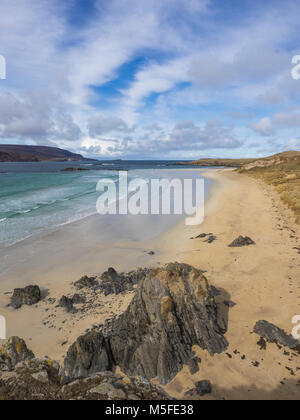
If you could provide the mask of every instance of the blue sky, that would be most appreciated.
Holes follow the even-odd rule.
[[[299,27],[300,1],[254,0],[150,0],[144,1],[127,0],[1,0],[0,31],[0,54],[7,59],[7,80],[0,80],[0,143],[52,145],[65,148],[93,157],[105,158],[156,159],[194,159],[202,156],[225,157],[238,157],[267,155],[286,150],[300,150],[300,81],[292,78],[292,56],[300,54]]]

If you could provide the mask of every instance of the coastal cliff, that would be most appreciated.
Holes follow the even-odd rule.
[[[53,161],[79,161],[86,160],[82,155],[73,153],[66,150],[61,149],[52,147],[38,146],[11,145],[10,145],[0,145],[0,162],[30,162]]]

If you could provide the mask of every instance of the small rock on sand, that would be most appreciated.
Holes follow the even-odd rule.
[[[246,236],[247,237],[239,236],[238,238],[234,240],[231,244],[227,245],[230,247],[240,247],[252,245],[255,245],[255,243],[251,238]]]

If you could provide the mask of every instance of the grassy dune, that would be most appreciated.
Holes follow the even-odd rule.
[[[300,224],[300,152],[287,152],[267,158],[258,160],[237,170],[240,173],[246,173],[251,176],[263,180],[268,184],[274,186],[283,201],[295,214],[296,218],[296,222]]]
[[[234,159],[212,158],[204,158],[195,161],[189,162],[178,162],[177,165],[190,165],[204,167],[232,167],[236,168],[237,167],[241,167],[246,164],[252,162],[256,159]]]

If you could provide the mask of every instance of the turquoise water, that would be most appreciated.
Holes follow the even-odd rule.
[[[99,195],[96,191],[96,185],[100,178],[109,176],[116,179],[116,175],[102,173],[99,177],[99,172],[93,171],[81,173],[21,173],[0,175],[0,244],[5,245],[10,245],[28,237],[35,233],[44,229],[72,222],[96,213],[95,203]]]
[[[104,162],[103,164],[75,163],[70,164],[62,163],[38,163],[0,164],[0,247],[9,246],[44,230],[70,223],[87,217],[96,213],[96,203],[100,193],[96,191],[96,185],[101,178],[109,178],[117,182],[118,178],[118,172],[113,170],[107,170],[108,165],[112,165],[112,169],[121,169],[119,162],[115,164]],[[170,163],[152,162],[129,163],[122,162],[122,169],[129,168],[128,180],[137,177],[147,178],[147,175],[151,169],[161,169]],[[62,168],[79,165],[89,167],[90,171],[74,172],[61,172]]]

